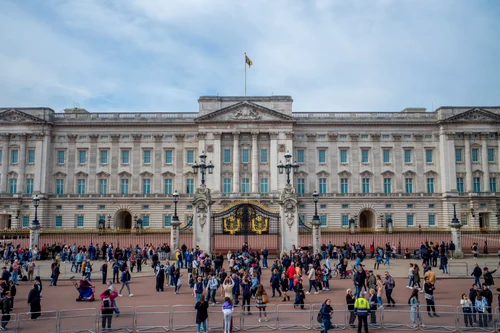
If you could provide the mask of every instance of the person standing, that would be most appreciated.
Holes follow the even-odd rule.
[[[200,333],[201,329],[202,324],[204,333],[208,332],[207,331],[207,327],[208,309],[209,305],[207,301],[205,299],[205,295],[201,294],[200,297],[199,301],[195,304],[196,314],[197,333]]]
[[[102,321],[102,329],[105,330],[110,330],[111,328],[112,316],[114,309],[114,300],[117,296],[117,293],[114,291],[109,290],[111,289],[106,289],[100,296],[100,297],[102,301],[101,307]]]
[[[233,308],[234,308],[231,300],[229,297],[225,297],[225,300],[222,306],[223,318],[223,333],[230,333],[231,331],[231,327]]]
[[[41,314],[40,315],[41,309],[41,293],[40,291],[37,283],[35,283],[29,293],[27,303],[28,303],[30,307],[31,319],[37,319]]]
[[[113,301],[113,305],[114,311],[116,315],[116,317],[119,317],[120,315],[120,311],[117,305],[116,297]],[[107,284],[107,290],[108,288],[111,292],[115,292],[115,288],[114,285],[111,280],[108,280],[106,284]]]
[[[474,284],[476,284],[479,286],[481,285],[480,278],[482,276],[482,272],[478,264],[476,263],[475,262],[475,266],[471,274],[474,278]]]
[[[407,287],[407,288],[412,289],[413,289],[414,281],[414,267],[413,263],[409,263],[410,266],[408,274],[409,280]]]
[[[473,322],[476,323],[477,323],[477,318],[475,306],[475,301],[479,291],[479,287],[478,285],[474,283],[470,289],[469,292],[469,298],[472,304],[472,314]]]
[[[473,305],[473,304],[466,294],[462,294],[462,298],[461,298],[460,302],[464,316],[464,322],[466,327],[473,327],[472,309]]]
[[[364,324],[364,333],[368,333],[368,319],[367,319],[370,312],[370,306],[368,300],[363,296],[359,296],[356,300],[354,304],[354,311],[356,314],[358,318],[358,328],[356,332],[361,333]],[[366,295],[366,292],[362,293]]]
[[[161,291],[162,292],[164,291],[165,277],[165,273],[163,264],[162,266],[161,264],[156,272],[156,291],[159,292]]]
[[[263,322],[261,321],[267,322],[268,320],[266,312],[267,302],[268,304],[268,298],[267,293],[266,293],[262,284],[259,284],[255,294],[256,300],[256,306],[259,310],[259,322]],[[262,318],[262,313],[264,316],[263,320]]]
[[[478,315],[478,316],[479,327],[487,327],[488,323],[487,310],[488,306],[489,306],[485,297],[483,297],[482,292],[481,290],[477,295],[476,300],[474,306]]]
[[[419,293],[418,289],[413,289],[409,300],[408,303],[410,306],[410,320],[413,324],[413,328],[416,328],[420,317],[420,306]]]
[[[31,258],[29,263],[26,266],[28,278],[28,281],[33,281],[33,278],[36,265],[33,258]]]
[[[212,305],[216,305],[216,294],[219,284],[217,279],[216,278],[215,273],[212,273],[211,279],[209,280],[206,288],[207,290],[207,301],[209,304],[211,299],[212,301]]]
[[[243,301],[242,302],[242,312],[244,312],[245,308],[245,304],[247,307],[247,311],[248,315],[251,315],[251,308],[250,304],[251,294],[251,286],[250,281],[248,277],[245,277],[242,282],[241,285]]]
[[[319,293],[318,291],[316,279],[316,274],[315,269],[314,269],[312,264],[309,264],[309,271],[307,272],[308,276],[309,284],[309,289],[307,293],[305,294],[310,294],[311,291],[314,286],[315,291],[314,295]]]
[[[484,284],[486,284],[489,290],[490,289],[491,291],[491,286],[495,285],[494,284],[493,274],[497,271],[499,266],[497,266],[497,268],[495,270],[491,271],[488,270],[488,267],[484,267],[483,271]]]
[[[356,315],[354,307],[355,299],[355,298],[351,289],[347,289],[346,294],[346,302],[349,313],[349,326],[351,327],[355,327],[354,323]]]
[[[486,299],[486,301],[488,305],[486,308],[485,314],[487,311],[488,315],[488,322],[491,322],[492,320],[492,306],[491,306],[493,303],[493,295],[489,287],[486,283],[483,283],[481,292],[484,299]]]
[[[2,293],[0,300],[0,309],[2,314],[0,326],[0,330],[4,331],[8,329],[6,327],[11,318],[10,312],[12,307],[11,304],[9,297],[11,292],[4,290]]]
[[[384,282],[385,292],[386,290],[387,306],[390,307],[392,302],[392,307],[395,307],[396,302],[395,301],[392,297],[392,293],[395,286],[395,282],[393,278],[389,273],[387,270],[385,273],[385,277],[386,281]]]
[[[333,312],[333,308],[331,306],[331,301],[330,299],[326,299],[322,306],[321,310],[320,310],[323,328],[323,333],[328,333],[328,330],[333,326],[331,320],[331,313]]]
[[[436,312],[435,305],[435,301],[433,293],[434,293],[435,287],[428,278],[424,284],[425,300],[426,298],[427,310],[428,316],[432,318],[433,315],[435,316],[433,317],[439,317],[439,316]],[[433,313],[433,314],[432,316],[431,309]]]
[[[282,295],[280,289],[280,276],[277,269],[274,269],[272,275],[270,279],[270,283],[272,288],[272,296],[274,299],[276,291],[279,293],[279,297],[283,296]]]
[[[120,266],[117,260],[115,259],[112,265],[113,275],[113,283],[118,283],[120,282],[119,275],[119,270]]]
[[[377,304],[378,304],[377,297],[375,291],[375,289],[369,289],[369,296],[368,301],[370,305],[370,315],[371,319],[370,321],[370,325],[375,325],[377,322],[376,318]]]
[[[197,278],[197,282],[195,284],[194,289],[196,300],[196,302],[199,302],[200,298],[203,293],[203,288],[204,288],[202,279],[200,276]]]
[[[122,294],[121,293],[124,287],[126,287],[128,291],[129,295],[129,297],[132,297],[133,295],[130,290],[130,282],[131,278],[128,267],[127,266],[123,272],[122,271],[121,277],[121,281],[122,285],[119,292],[118,296],[122,298]]]
[[[59,278],[60,272],[60,266],[57,262],[54,267],[53,276],[53,277],[50,284],[52,286],[57,286],[58,276]]]
[[[108,267],[107,262],[104,262],[101,267],[100,270],[102,274],[102,284],[106,284],[107,278],[107,273]]]

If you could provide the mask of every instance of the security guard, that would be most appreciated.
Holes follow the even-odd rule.
[[[370,306],[368,300],[362,296],[356,299],[354,306],[354,310],[358,318],[358,328],[357,333],[361,333],[362,327],[364,322],[364,329],[365,333],[368,333],[368,323],[367,319],[369,314],[370,314]],[[364,295],[367,293],[365,292],[362,294]]]

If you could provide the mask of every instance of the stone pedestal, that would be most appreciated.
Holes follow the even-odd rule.
[[[297,211],[297,201],[294,188],[288,183],[281,192],[280,199],[281,240],[281,253],[288,252],[294,247],[300,248],[299,239],[298,213]]]
[[[171,246],[171,251],[170,256],[172,257],[168,259],[175,259],[175,253],[177,249],[180,249],[180,233],[179,231],[180,221],[176,221],[176,222],[172,221],[171,224],[170,242]]]
[[[393,222],[391,221],[387,221],[387,233],[392,234],[393,232]]]
[[[349,230],[351,234],[355,234],[355,230],[356,226],[355,227],[355,222],[349,222]]]
[[[456,225],[456,226],[452,224],[451,226],[450,224],[451,230],[451,239],[455,246],[454,258],[463,258],[464,256],[462,248],[462,240],[461,229],[461,225]]]
[[[313,221],[312,238],[312,243],[314,254],[316,250],[321,251],[321,232],[320,223],[314,223]]]
[[[32,249],[36,246],[39,250],[40,249],[39,242],[41,229],[39,225],[35,226],[32,226],[30,229],[30,249]]]
[[[212,205],[210,188],[205,187],[201,187],[197,189],[192,203],[195,208],[193,219],[193,247],[199,246],[201,250],[209,254],[212,252],[211,233],[211,205]]]

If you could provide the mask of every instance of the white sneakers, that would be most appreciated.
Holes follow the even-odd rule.
[[[122,294],[118,294],[119,298],[120,297],[124,296]]]
[[[129,294],[129,297],[133,297],[135,295],[133,294]]]

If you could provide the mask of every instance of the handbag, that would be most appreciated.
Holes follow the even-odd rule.
[[[267,295],[268,294],[263,294],[262,297],[262,303],[265,304],[269,303],[269,299]]]

